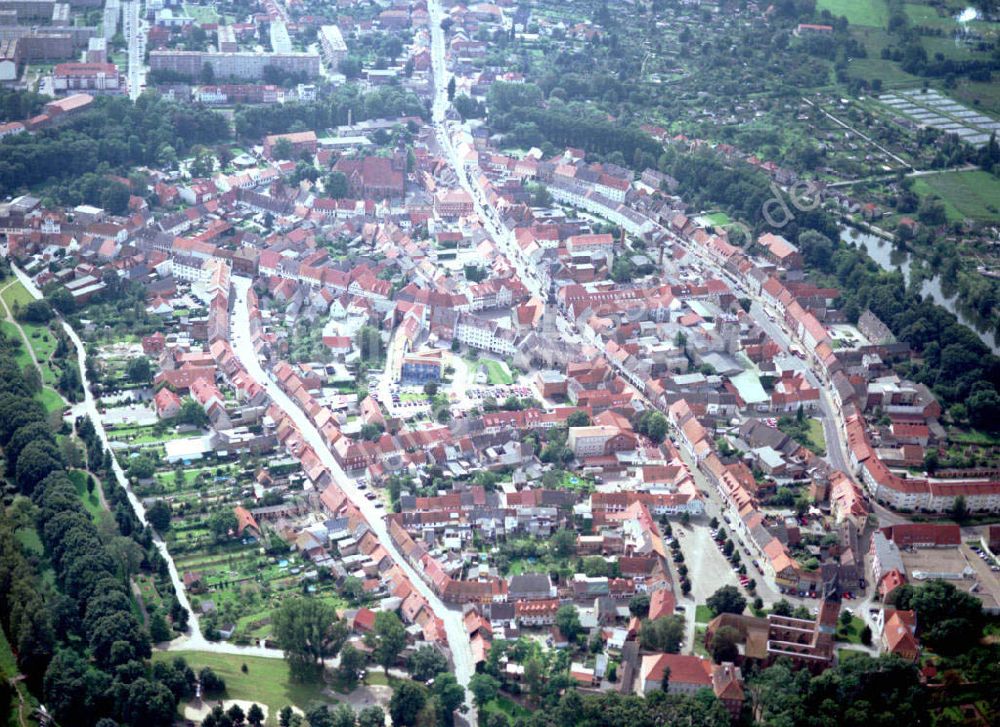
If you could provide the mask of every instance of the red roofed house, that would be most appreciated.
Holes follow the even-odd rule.
[[[154,402],[158,417],[161,419],[169,419],[175,417],[180,413],[182,405],[180,397],[168,388],[164,387],[154,396]]]
[[[264,153],[267,158],[273,159],[273,151],[276,144],[281,140],[287,140],[292,146],[293,152],[300,154],[307,151],[312,154],[315,154],[317,147],[317,138],[314,131],[306,131],[293,133],[269,135],[265,138],[264,149]]]
[[[886,619],[882,632],[881,641],[882,649],[886,652],[896,655],[908,661],[915,662],[919,655],[919,644],[915,635],[916,625],[916,613],[911,610],[893,610]]]
[[[241,537],[247,531],[256,538],[259,538],[261,534],[260,529],[255,519],[251,513],[242,506],[235,506],[234,511],[237,521],[237,529],[236,534]]]

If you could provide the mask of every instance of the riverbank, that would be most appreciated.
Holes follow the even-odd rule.
[[[891,272],[898,270],[903,274],[905,281],[909,286],[913,272],[913,263],[923,264],[921,260],[908,251],[897,249],[893,244],[892,237],[877,228],[865,225],[873,231],[866,231],[857,223],[853,222],[841,228],[840,240],[844,243],[865,251],[870,258],[884,270]],[[978,320],[963,309],[956,290],[950,296],[946,294],[939,274],[929,278],[921,274],[921,295],[925,298],[930,298],[935,303],[956,316],[960,323],[972,330],[983,343],[995,354],[1000,354],[1000,346],[995,335],[982,320]],[[876,230],[884,234],[876,234]]]

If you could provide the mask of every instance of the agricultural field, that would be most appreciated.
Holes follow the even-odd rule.
[[[884,0],[818,0],[816,4],[818,10],[828,10],[836,17],[846,16],[850,25],[860,25],[878,27],[886,27],[888,20],[888,8]]]
[[[970,218],[979,221],[995,220],[1000,212],[1000,179],[984,171],[964,171],[930,175],[918,178],[914,185],[914,189],[920,196],[935,195],[941,198],[950,221]]]

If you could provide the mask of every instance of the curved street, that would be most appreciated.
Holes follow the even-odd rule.
[[[237,357],[250,374],[264,387],[272,401],[282,408],[293,421],[304,438],[314,450],[322,463],[365,518],[372,530],[391,557],[404,571],[414,587],[427,601],[430,607],[444,624],[456,679],[463,687],[467,687],[474,672],[471,646],[460,611],[450,609],[437,596],[414,568],[403,557],[390,537],[383,517],[384,513],[365,497],[335,459],[318,431],[303,411],[285,393],[261,366],[252,344],[247,294],[252,282],[249,278],[233,276],[232,280],[235,291],[235,299],[232,317],[231,344]],[[466,691],[466,704],[472,707]]]
[[[153,540],[161,556],[166,560],[172,584],[177,598],[181,605],[190,612],[189,633],[181,636],[169,643],[169,650],[197,650],[228,654],[238,654],[282,659],[283,654],[280,650],[251,646],[240,646],[223,642],[210,641],[202,634],[197,616],[192,609],[175,564],[164,540],[154,531]],[[112,467],[116,480],[125,489],[132,509],[142,522],[146,522],[144,506],[132,490],[124,471],[118,461],[102,422],[96,400],[91,392],[86,370],[86,351],[83,343],[74,329],[62,319],[60,324],[75,348],[84,391],[84,400],[74,405],[70,411],[73,418],[87,414],[90,418],[105,450],[112,453]],[[29,276],[15,266],[12,266],[17,277],[34,298],[41,299],[43,295]]]

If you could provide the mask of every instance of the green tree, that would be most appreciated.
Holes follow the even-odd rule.
[[[560,607],[557,611],[555,617],[555,624],[559,630],[566,638],[571,643],[575,641],[577,636],[582,630],[579,618],[579,614],[575,606],[567,604]]]
[[[340,680],[348,690],[352,690],[357,683],[359,677],[359,673],[365,664],[365,657],[363,653],[357,649],[352,644],[348,643],[342,647],[340,654],[340,661],[337,671],[337,675]]]
[[[390,701],[389,712],[394,726],[407,727],[417,724],[417,719],[426,702],[426,692],[423,687],[413,681],[402,681],[397,686]]]
[[[650,596],[645,593],[638,593],[630,599],[629,606],[629,610],[632,615],[640,618],[644,618],[648,615],[650,607]]]
[[[255,701],[250,707],[247,712],[247,722],[253,727],[259,727],[264,724],[265,717],[264,713],[260,706]]]
[[[577,538],[574,531],[563,528],[556,531],[552,536],[550,540],[550,546],[554,554],[560,558],[567,558],[573,555],[576,551],[576,544]]]
[[[451,724],[453,720],[453,713],[463,704],[465,697],[465,689],[458,684],[454,675],[446,672],[438,675],[435,679],[431,691],[435,698],[440,711],[439,720],[445,724]]]
[[[126,374],[130,381],[134,383],[141,384],[149,383],[152,379],[152,369],[149,360],[144,356],[138,356],[129,360],[126,369]]]
[[[499,694],[500,683],[493,677],[487,674],[479,673],[472,676],[469,685],[469,689],[472,693],[477,706],[480,710],[487,704],[496,698]]]
[[[292,597],[284,600],[279,608],[272,612],[272,626],[275,637],[283,650],[293,676],[301,680],[316,677],[323,659],[336,656],[347,637],[348,630],[344,622],[338,618],[334,605],[319,599],[304,597]]]
[[[146,510],[146,519],[159,533],[165,533],[170,527],[172,514],[170,505],[165,500],[158,500]]]
[[[673,615],[660,617],[652,620],[647,619],[641,622],[639,636],[640,644],[643,649],[671,653],[678,653],[684,636],[685,623],[682,616]]]
[[[742,614],[746,607],[746,600],[735,586],[728,585],[719,588],[706,600],[706,604],[716,616],[723,613]]]
[[[334,199],[342,199],[347,197],[349,193],[349,186],[347,176],[341,172],[333,172],[324,179],[324,186],[328,195]]]
[[[384,727],[385,723],[385,714],[381,707],[374,705],[363,708],[358,714],[357,727]]]
[[[287,138],[280,138],[272,145],[271,152],[271,158],[278,160],[292,160],[295,156],[295,150],[291,141]]]
[[[382,666],[387,673],[406,644],[406,634],[404,626],[395,612],[380,611],[376,614],[373,632],[366,635],[366,641],[373,650],[373,656],[378,664]]]
[[[226,684],[223,678],[219,676],[209,667],[203,667],[199,673],[198,680],[201,685],[202,690],[207,694],[220,694],[226,690]]]
[[[729,626],[722,626],[716,630],[712,637],[709,649],[713,659],[717,663],[728,662],[734,662],[739,655],[738,645],[740,637],[739,632],[735,629]]]
[[[426,682],[434,678],[439,674],[448,670],[448,661],[439,650],[429,645],[424,645],[415,650],[409,661],[410,676],[417,681]]]

